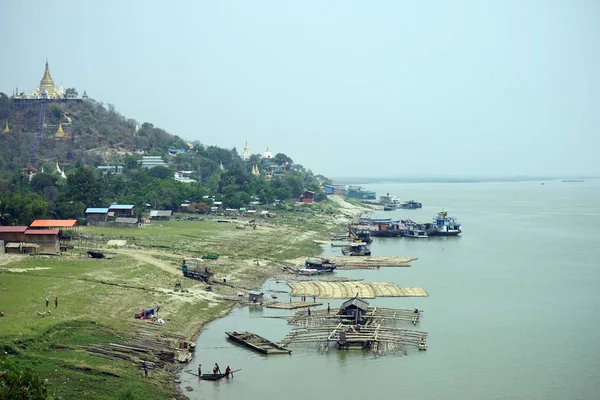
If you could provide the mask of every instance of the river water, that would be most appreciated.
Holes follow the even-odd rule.
[[[419,257],[410,268],[383,268],[379,270],[337,271],[338,275],[355,277],[374,282],[395,282],[402,287],[424,287],[430,295],[425,298],[380,298],[367,300],[374,306],[425,309],[418,330],[429,332],[427,352],[409,351],[408,355],[375,356],[356,351],[319,353],[316,347],[293,348],[292,355],[263,356],[227,341],[224,332],[230,330],[247,330],[276,341],[282,339],[292,327],[285,320],[265,317],[292,315],[292,311],[236,308],[227,316],[208,325],[198,339],[196,357],[188,367],[195,370],[199,362],[207,373],[217,361],[223,371],[227,365],[243,369],[232,378],[216,382],[202,381],[187,373],[181,373],[182,387],[190,386],[189,398],[230,400],[283,398],[287,400],[326,399],[387,399],[391,398],[438,399],[599,399],[600,392],[600,181],[573,183],[550,181],[542,185],[538,182],[436,184],[373,184],[364,186],[380,195],[387,193],[423,202],[422,210],[377,211],[376,216],[411,219],[427,223],[442,208],[463,223],[463,235],[457,238],[408,239],[404,238],[376,238],[371,248],[374,255]],[[263,290],[289,290],[286,284],[274,281],[265,283]],[[340,249],[326,249],[324,254],[336,254]],[[289,301],[287,294],[279,294],[279,301]],[[344,300],[325,300],[337,306]]]

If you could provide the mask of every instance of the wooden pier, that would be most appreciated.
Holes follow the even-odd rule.
[[[321,299],[328,298],[333,298],[340,299],[354,297],[358,292],[358,297],[363,298],[388,297],[424,297],[428,296],[427,292],[422,288],[402,288],[394,283],[388,282],[361,282],[357,281],[343,282],[319,281],[305,281],[301,282],[287,282],[292,289],[291,296],[297,297],[302,296],[312,297],[314,296]]]
[[[234,331],[230,332],[225,332],[231,340],[263,354],[290,354],[292,351],[279,344],[273,342],[258,335],[249,332],[241,331]]]

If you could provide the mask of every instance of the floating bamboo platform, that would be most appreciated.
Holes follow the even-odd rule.
[[[305,281],[301,282],[287,282],[292,289],[291,296],[296,297],[303,296],[334,299],[350,298],[356,296],[363,298],[388,297],[425,297],[429,294],[422,288],[402,288],[394,283],[388,282],[358,282],[360,281],[344,282],[316,281]]]
[[[284,346],[310,344],[317,344],[321,352],[327,352],[329,348],[333,346],[343,350],[358,349],[367,349],[378,354],[390,352],[399,352],[407,354],[408,347],[414,347],[420,350],[427,350],[427,332],[397,328],[392,325],[399,321],[408,321],[415,325],[419,322],[423,310],[413,309],[400,309],[369,307],[364,317],[364,325],[353,325],[339,309],[311,311],[310,316],[307,311],[300,311],[288,320],[289,323],[297,325],[280,343]]]
[[[293,302],[289,303],[279,303],[271,304],[267,305],[267,308],[284,309],[289,309],[287,310],[294,309],[305,308],[319,306],[323,305],[323,303],[317,302]]]
[[[424,310],[420,309],[400,309],[380,307],[369,307],[365,314],[365,318],[382,323],[394,323],[397,321],[405,321],[410,322],[414,325],[420,322],[421,316]],[[309,316],[307,311],[300,311],[288,319],[288,323],[303,327],[310,325],[330,325],[344,320],[344,316],[339,314],[339,308],[331,308],[329,311],[325,310],[311,310],[311,315]]]

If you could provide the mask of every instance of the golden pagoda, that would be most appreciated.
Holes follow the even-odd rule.
[[[243,161],[247,161],[250,157],[249,146],[248,148],[247,140],[245,143],[245,146],[241,156]]]
[[[3,133],[8,133],[6,134],[10,133],[9,124],[8,126],[8,121],[7,119],[4,130],[3,129]]]
[[[260,176],[260,172],[256,164],[254,164],[252,170],[252,174],[255,176]]]
[[[43,94],[45,90],[49,98],[54,98],[57,94],[53,79],[50,74],[48,62],[46,61],[44,74],[40,82],[39,93]]]
[[[59,122],[59,126],[56,132],[55,137],[56,138],[65,138],[66,136],[66,135],[62,128],[62,124],[63,123]]]

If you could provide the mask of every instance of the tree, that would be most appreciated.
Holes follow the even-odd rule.
[[[39,194],[43,193],[46,188],[49,187],[56,186],[58,179],[56,175],[44,173],[36,173],[31,180],[30,186],[34,191]]]
[[[275,155],[274,159],[277,164],[283,166],[289,166],[293,165],[293,160],[289,157],[283,153],[279,153]]]
[[[32,367],[28,366],[19,365],[12,359],[8,359],[4,361],[0,361],[0,399],[17,399],[40,400],[46,400],[48,395],[47,387],[38,373],[34,371]]]
[[[67,177],[67,194],[70,200],[75,201],[80,201],[88,207],[100,207],[104,205],[106,193],[106,188],[103,180],[99,173],[96,169],[89,167],[83,167],[72,170]]]
[[[49,108],[52,115],[59,121],[63,113],[62,108],[59,104],[54,103],[52,104],[51,104]]]
[[[65,91],[66,95],[68,96],[72,95],[73,96],[78,96],[78,93],[76,89],[74,88],[67,88]]]

